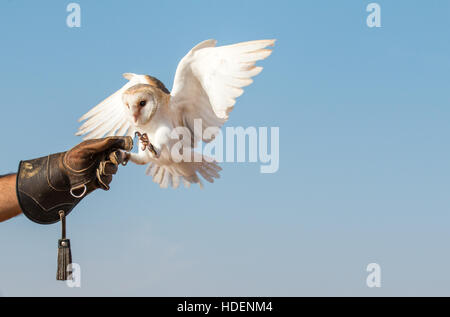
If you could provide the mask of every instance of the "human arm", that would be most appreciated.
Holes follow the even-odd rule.
[[[134,141],[129,137],[111,137],[103,139],[91,140],[83,142],[66,152],[58,153],[36,159],[20,162],[18,175],[10,175],[0,178],[0,221],[5,221],[23,212],[28,218],[38,223],[47,224],[53,223],[59,220],[59,213],[62,209],[66,215],[87,195],[98,188],[108,190],[113,175],[117,172],[118,166],[124,159],[123,151],[130,151]]]
[[[16,174],[10,174],[8,175],[0,176],[0,222],[8,220],[22,213],[18,201],[16,193]]]

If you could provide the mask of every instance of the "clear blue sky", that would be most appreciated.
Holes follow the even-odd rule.
[[[383,27],[370,29],[366,25],[366,1],[77,1],[81,6],[81,29],[66,27],[66,1],[9,1],[0,2],[1,140],[0,173],[15,172],[19,161],[69,149],[80,141],[74,134],[78,127],[77,118],[124,83],[122,72],[147,73],[157,77],[171,87],[176,65],[188,50],[203,39],[215,38],[222,44],[265,38],[278,38],[273,55],[261,64],[266,68],[238,101],[227,126],[280,126],[280,168],[277,174],[259,174],[259,164],[223,164],[222,179],[204,189],[162,190],[145,175],[143,167],[129,166],[120,170],[110,192],[97,192],[83,200],[67,221],[74,260],[82,266],[82,287],[74,290],[55,280],[57,239],[60,233],[59,225],[43,226],[32,223],[22,216],[0,225],[0,295],[60,295],[64,296],[117,295],[157,296],[228,295],[296,296],[301,295],[450,295],[449,214],[450,57],[449,20],[450,4],[446,1],[380,1]],[[366,285],[366,266],[373,261],[382,267],[382,288],[370,290]]]

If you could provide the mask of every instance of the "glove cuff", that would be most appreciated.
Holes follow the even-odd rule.
[[[86,185],[81,183],[79,187],[82,192],[79,196],[73,193],[74,188],[70,179],[63,169],[63,158],[66,153],[59,153],[40,158],[20,162],[17,175],[16,188],[18,200],[23,213],[32,221],[42,224],[50,224],[58,222],[60,219],[59,211],[63,210],[66,216],[79,203],[86,194]]]

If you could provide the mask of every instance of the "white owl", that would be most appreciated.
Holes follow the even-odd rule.
[[[253,82],[251,78],[261,72],[263,68],[254,64],[258,61],[267,58],[272,51],[266,47],[274,45],[275,40],[258,40],[217,47],[215,40],[207,40],[195,46],[179,63],[176,72],[172,92],[168,91],[164,84],[154,77],[129,73],[122,75],[129,81],[120,89],[84,115],[79,121],[84,121],[76,135],[85,135],[85,139],[99,138],[105,136],[118,136],[139,134],[139,153],[129,153],[128,157],[131,162],[142,165],[148,164],[147,173],[153,176],[153,180],[164,188],[171,186],[177,188],[181,180],[187,188],[192,183],[202,184],[198,174],[211,183],[219,176],[220,167],[215,163],[192,151],[193,155],[197,155],[195,160],[178,162],[173,160],[170,147],[177,141],[170,137],[171,131],[177,127],[183,127],[189,131],[192,139],[189,143],[192,149],[200,141],[208,142],[212,139],[205,139],[202,132],[209,127],[220,127],[228,120],[229,114],[235,104],[235,99],[243,93],[243,88]],[[201,119],[201,133],[194,131],[194,123],[195,119]]]

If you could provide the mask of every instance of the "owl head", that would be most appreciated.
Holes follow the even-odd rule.
[[[165,104],[166,104],[168,95],[159,88],[148,84],[137,84],[127,89],[122,96],[122,101],[134,123],[137,126],[143,126],[149,123],[159,108]]]

